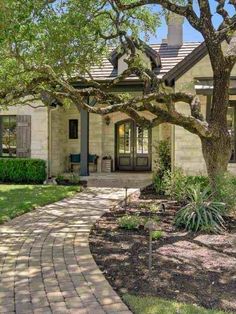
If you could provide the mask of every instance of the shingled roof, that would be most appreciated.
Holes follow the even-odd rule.
[[[179,47],[169,47],[166,43],[158,44],[150,44],[150,47],[154,50],[160,55],[161,59],[161,67],[156,69],[155,71],[158,77],[162,77],[168,73],[172,70],[196,49],[201,46],[201,42],[188,42]],[[93,67],[91,73],[96,80],[106,80],[115,78],[117,75],[117,68],[113,66],[113,65],[109,60],[104,58],[102,66]],[[133,76],[132,79],[136,79]]]
[[[151,46],[140,40],[137,41],[134,41],[134,45],[139,49],[141,43],[144,52],[151,60],[155,68],[160,68],[161,66],[161,60],[159,52],[151,47]],[[117,67],[119,58],[123,56],[125,52],[121,50],[121,51],[118,49],[114,49],[116,50],[113,50],[109,58],[109,60],[114,67]]]

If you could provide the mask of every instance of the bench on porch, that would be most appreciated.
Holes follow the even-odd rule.
[[[80,165],[81,159],[81,154],[70,154],[70,171],[73,172],[74,165]],[[89,154],[88,156],[88,160],[89,166],[92,166],[92,172],[97,172],[97,161],[99,157],[95,154]]]

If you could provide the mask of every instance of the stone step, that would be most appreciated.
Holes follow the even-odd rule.
[[[101,187],[120,188],[126,188],[124,187],[133,188],[143,188],[151,184],[152,182],[152,180],[151,179],[141,180],[134,180],[136,179],[129,180],[125,179],[123,180],[119,178],[119,180],[107,178],[108,179],[102,178],[103,179],[95,178],[90,178],[88,179],[87,180],[87,186],[90,187]]]

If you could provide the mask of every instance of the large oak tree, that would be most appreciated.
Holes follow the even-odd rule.
[[[76,105],[79,110],[82,108],[94,113],[104,115],[119,111],[127,114],[139,124],[152,127],[166,122],[180,126],[197,135],[201,139],[203,155],[206,163],[208,174],[213,185],[217,176],[226,171],[231,152],[231,140],[227,125],[227,111],[229,104],[229,94],[230,74],[236,62],[234,31],[236,30],[236,14],[230,14],[224,0],[216,0],[216,15],[221,16],[221,23],[216,27],[213,22],[213,14],[209,0],[197,0],[194,6],[192,0],[185,2],[174,2],[167,0],[61,0],[56,1],[30,0],[2,0],[0,6],[0,86],[1,106],[8,106],[18,103],[31,104],[34,99],[41,99],[46,106],[55,100],[66,105],[72,103]],[[143,63],[139,55],[144,43],[138,39],[140,35],[147,36],[151,33],[155,33],[160,21],[159,13],[152,9],[156,6],[164,10],[166,14],[172,12],[186,18],[193,28],[202,33],[208,52],[213,72],[213,92],[210,116],[206,122],[201,113],[201,105],[197,96],[193,94],[175,92],[174,89],[167,88],[162,80],[157,78],[153,71]],[[108,55],[110,45],[117,45],[128,55],[127,59],[128,69],[116,78],[104,83],[95,80],[91,74],[91,67],[102,62],[102,58]],[[144,93],[139,96],[128,95],[124,93],[111,93],[112,88],[132,74],[138,76],[143,83]],[[175,104],[179,102],[188,103],[192,115],[187,116],[177,111]],[[86,101],[88,95],[92,95],[102,107],[90,107]],[[141,111],[149,111],[156,117],[150,121],[141,115]],[[84,83],[84,88],[75,88],[78,81]],[[224,42],[228,42],[228,50],[224,51],[222,46]],[[230,0],[231,6],[235,9],[235,0]]]

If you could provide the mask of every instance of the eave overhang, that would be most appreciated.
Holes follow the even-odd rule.
[[[198,62],[204,57],[208,54],[207,48],[205,42],[203,42],[197,47],[187,56],[172,69],[167,73],[165,74],[163,78],[167,86],[173,86],[176,80],[182,76]]]

